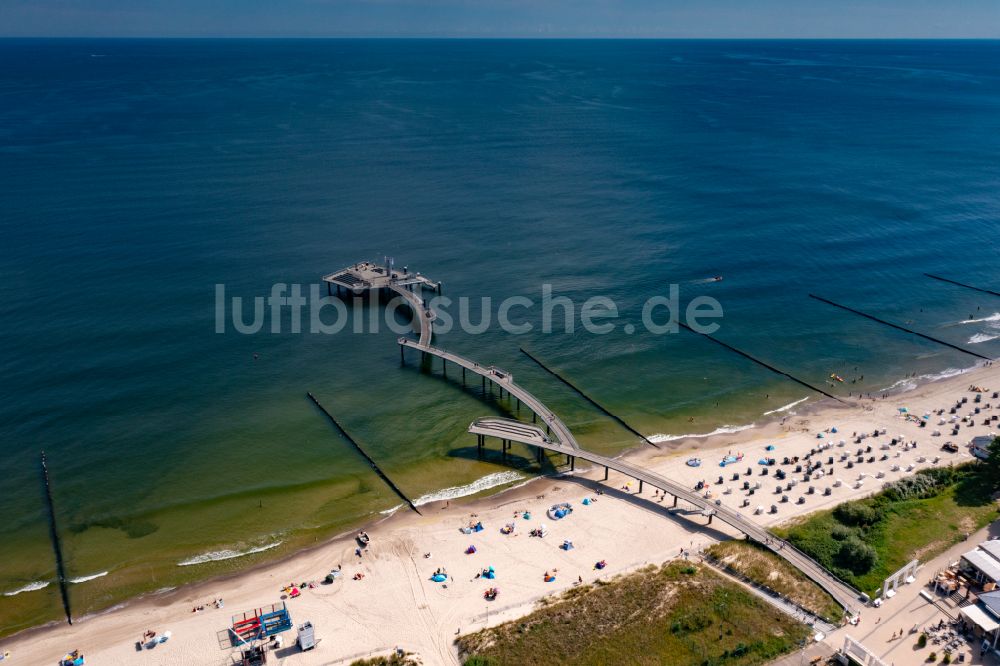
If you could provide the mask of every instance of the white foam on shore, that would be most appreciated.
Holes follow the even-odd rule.
[[[1000,338],[1000,334],[994,335],[983,333],[977,333],[972,336],[968,339],[967,344],[977,344],[994,340]]]
[[[747,430],[755,427],[755,424],[751,424],[739,426],[728,425],[724,425],[708,433],[694,434],[670,435],[659,433],[650,436],[646,439],[654,443],[660,443],[690,438],[706,438],[723,434],[732,434]]]
[[[793,402],[786,405],[773,410],[767,411],[763,413],[764,416],[787,411],[795,406],[804,402],[808,400],[810,396],[808,396]]]
[[[109,571],[103,571],[92,575],[73,578],[68,579],[68,582],[75,584],[86,582],[92,580],[108,575]]]
[[[15,596],[24,592],[37,591],[46,588],[50,583],[47,581],[35,581],[15,590],[4,592],[4,596],[10,597]]]
[[[388,509],[378,512],[382,515],[390,516],[404,506],[404,504],[400,503]]]
[[[245,551],[229,550],[213,551],[196,556],[179,562],[177,566],[189,566],[202,564],[210,562],[221,561],[245,556],[266,551],[277,547],[283,543],[281,540],[273,543],[262,546],[251,548]]]
[[[904,378],[885,388],[879,389],[879,392],[889,392],[901,388],[906,391],[915,390],[918,386],[920,381],[933,382],[955,377],[966,373],[977,368],[981,364],[976,364],[966,368],[948,368],[941,372],[933,374],[926,374],[915,377]]]
[[[467,485],[450,487],[422,495],[413,502],[416,507],[433,502],[454,499],[478,493],[491,488],[522,480],[525,477],[514,471],[507,471],[489,474]]]

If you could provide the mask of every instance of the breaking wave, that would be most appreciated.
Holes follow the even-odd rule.
[[[282,544],[282,540],[262,546],[252,548],[244,551],[230,550],[211,551],[179,562],[177,566],[189,566],[231,559],[262,552],[272,549]]]
[[[978,323],[996,322],[1000,322],[1000,311],[986,317],[982,318],[976,318],[958,321],[953,323],[962,325]]]
[[[763,413],[764,416],[787,411],[797,405],[806,401],[810,398],[808,396],[773,410],[767,411]]]
[[[1000,334],[994,335],[983,333],[978,333],[968,338],[967,344],[976,344],[986,342],[1000,338]]]
[[[68,582],[75,584],[86,582],[92,580],[108,575],[109,571],[103,571],[96,574],[68,579]]]
[[[4,592],[4,596],[10,597],[15,596],[24,592],[37,591],[46,588],[50,583],[46,581],[35,581],[15,590]]]
[[[491,488],[522,480],[525,477],[514,471],[506,471],[489,474],[467,485],[450,487],[429,493],[421,496],[414,501],[414,506],[419,506],[433,502],[452,499],[475,494]],[[395,508],[388,511],[394,511]]]
[[[696,434],[669,435],[661,433],[654,434],[648,437],[649,441],[656,443],[660,443],[690,438],[705,438],[723,434],[733,434],[753,428],[756,425],[752,424],[738,426],[724,425],[708,433]]]
[[[900,388],[907,391],[917,389],[919,381],[932,382],[950,378],[964,374],[978,367],[978,364],[965,368],[949,368],[938,373],[920,375],[916,377],[905,378],[898,380],[890,386],[879,389],[880,392],[887,392],[894,391]]]

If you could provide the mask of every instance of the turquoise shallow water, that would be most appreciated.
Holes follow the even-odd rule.
[[[877,391],[908,373],[931,374],[971,365],[973,359],[810,300],[808,292],[821,294],[994,357],[1000,350],[1000,299],[923,278],[924,270],[996,289],[1000,128],[1000,44],[995,42],[315,41],[7,41],[0,41],[0,204],[6,249],[0,260],[4,394],[0,407],[0,591],[11,592],[54,576],[36,461],[39,449],[48,451],[70,577],[108,575],[71,586],[74,607],[84,613],[131,594],[217,573],[312,542],[394,505],[396,500],[304,397],[312,390],[414,498],[507,469],[468,458],[470,420],[505,407],[399,360],[393,334],[215,334],[215,284],[247,299],[267,295],[275,282],[310,284],[346,263],[387,255],[444,282],[447,297],[540,297],[543,284],[579,303],[598,293],[616,301],[622,316],[612,334],[505,334],[494,323],[485,335],[450,332],[437,342],[481,361],[501,364],[563,417],[585,446],[614,453],[635,440],[518,354],[525,345],[610,408],[646,432],[674,435],[748,423],[807,392],[691,334],[626,334],[645,300],[679,283],[683,303],[702,293],[717,298],[726,310],[719,337],[818,385],[835,372]],[[59,615],[58,599],[53,586],[0,599],[0,633]],[[281,542],[280,546],[241,558],[220,558]]]

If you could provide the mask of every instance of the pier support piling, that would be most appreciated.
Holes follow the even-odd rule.
[[[641,494],[643,490],[643,481],[641,480],[639,480],[639,484],[637,494]]]
[[[607,481],[609,477],[609,467],[605,466],[604,470],[604,476],[602,480]]]

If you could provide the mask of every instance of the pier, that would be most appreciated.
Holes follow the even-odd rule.
[[[514,382],[512,374],[495,366],[485,366],[459,355],[436,347],[422,344],[402,336],[398,341],[401,348],[412,348],[440,358],[445,362],[450,362],[476,374],[509,393],[530,409],[536,417],[544,423],[549,433],[554,435],[561,444],[573,450],[580,450],[579,445],[567,426],[535,396]]]
[[[737,511],[713,502],[662,476],[618,459],[613,459],[583,450],[565,423],[532,394],[514,382],[512,374],[494,365],[485,366],[460,355],[430,344],[436,315],[423,299],[421,290],[428,287],[440,291],[440,284],[406,270],[397,272],[390,262],[383,266],[365,262],[323,277],[330,290],[334,284],[339,290],[347,288],[358,294],[369,289],[386,289],[401,295],[411,307],[419,333],[418,341],[405,337],[398,338],[401,356],[405,363],[405,349],[409,348],[442,359],[444,370],[451,363],[481,376],[485,387],[487,381],[513,396],[533,412],[532,423],[498,417],[477,418],[467,430],[477,436],[478,451],[482,452],[486,437],[500,438],[505,456],[512,442],[534,446],[540,460],[543,450],[565,455],[567,463],[574,470],[576,457],[605,468],[605,481],[611,469],[637,480],[641,491],[645,483],[675,497],[674,506],[681,499],[692,505],[711,521],[715,517],[778,554],[823,588],[849,612],[854,613],[862,594],[839,579],[789,543],[781,540]],[[759,364],[837,401],[841,400],[710,336],[704,336]],[[310,393],[311,398],[351,442],[355,442]],[[362,451],[373,467],[412,508],[416,509]]]
[[[606,457],[580,449],[571,449],[549,439],[537,426],[510,419],[488,417],[475,420],[469,427],[468,431],[478,436],[481,447],[484,438],[488,436],[502,439],[505,453],[510,442],[514,441],[567,456],[568,463],[573,467],[576,457],[605,468],[605,480],[609,468],[638,481],[640,493],[645,483],[674,497],[674,506],[682,499],[708,517],[709,525],[715,517],[787,561],[825,590],[844,608],[852,613],[861,599],[861,593],[829,572],[791,544],[778,538],[761,526],[734,510],[713,501],[662,476],[621,460]]]
[[[414,314],[415,322],[419,327],[419,341],[421,345],[429,345],[432,337],[432,323],[437,316],[428,308],[422,293],[425,287],[441,294],[441,283],[432,281],[419,273],[409,273],[407,266],[400,270],[396,269],[392,260],[388,260],[385,266],[370,262],[362,262],[327,275],[322,278],[327,285],[328,294],[332,295],[335,286],[338,294],[343,292],[359,294],[369,290],[390,291],[401,297],[407,302]]]

